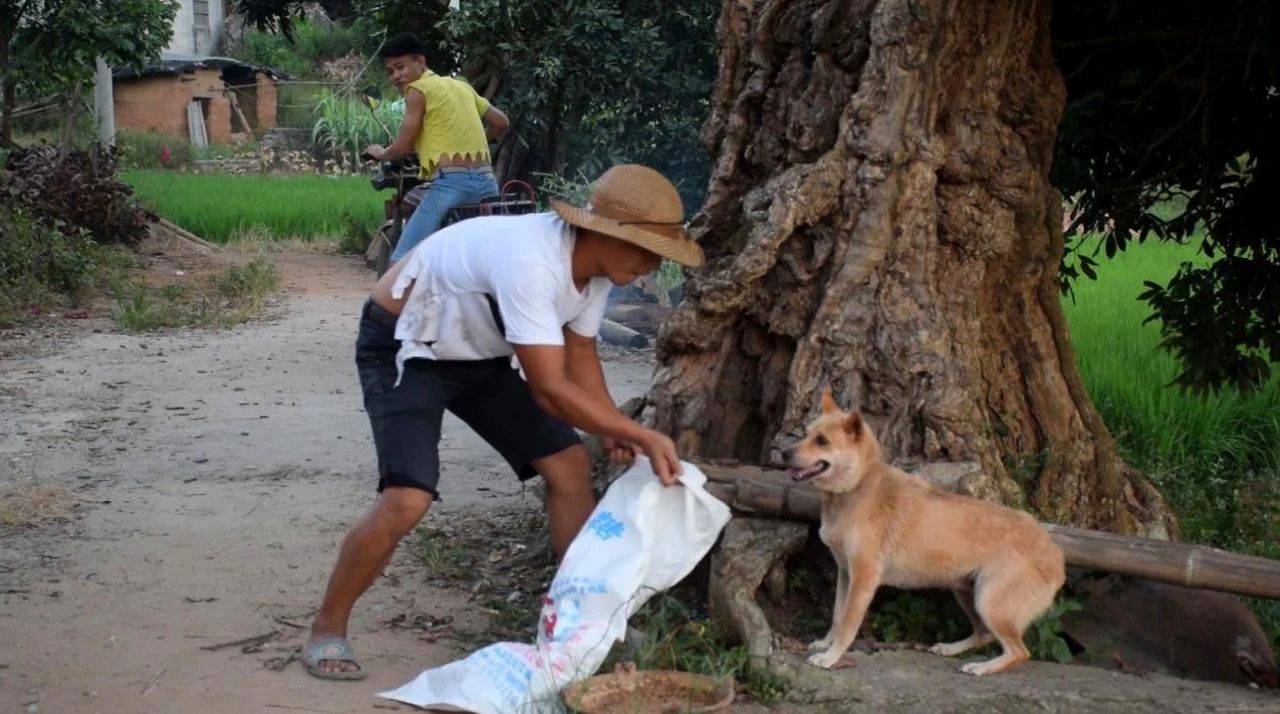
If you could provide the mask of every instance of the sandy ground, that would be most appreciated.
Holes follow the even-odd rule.
[[[351,633],[371,677],[360,683],[320,683],[294,663],[277,673],[262,662],[301,642],[304,631],[273,620],[308,623],[347,525],[368,506],[374,493],[373,450],[352,357],[357,314],[372,277],[354,259],[306,254],[273,256],[282,271],[284,293],[272,319],[225,331],[181,331],[141,336],[114,333],[106,322],[74,321],[4,336],[0,364],[0,482],[70,486],[79,502],[74,523],[0,536],[0,712],[285,711],[364,711],[392,704],[371,694],[404,683],[423,669],[466,654],[461,645],[420,641],[417,633],[380,625],[398,614],[452,617],[460,630],[482,617],[456,592],[433,587],[421,577],[383,578],[359,604]],[[530,488],[523,491],[503,462],[459,421],[445,418],[441,514],[537,501]],[[619,400],[638,395],[648,386],[651,368],[641,360],[607,362],[610,386]],[[200,648],[274,631],[282,632],[259,653],[243,654],[238,646],[209,652]]]
[[[313,254],[274,255],[285,287],[270,319],[224,331],[182,330],[147,336],[119,334],[105,319],[55,320],[0,335],[0,488],[69,487],[73,519],[15,531],[0,529],[0,712],[360,712],[410,708],[373,697],[375,693],[402,684],[426,668],[463,656],[485,638],[488,617],[458,585],[434,580],[404,547],[389,572],[358,605],[351,637],[371,675],[359,683],[318,682],[293,663],[277,671],[263,665],[300,645],[344,532],[374,496],[373,452],[352,358],[357,313],[372,277],[355,259]],[[775,711],[847,711],[857,708],[902,711],[1280,711],[1280,697],[1238,687],[1035,663],[1010,675],[979,680],[957,673],[957,662],[915,652],[860,656],[855,669],[828,673],[800,666],[796,703]],[[537,496],[519,485],[494,453],[457,420],[447,417],[442,451],[444,499],[427,521],[445,522],[478,512],[500,524],[499,515],[537,507]],[[652,366],[643,358],[619,356],[604,365],[619,402],[645,391]],[[438,639],[387,622],[454,619]],[[207,648],[273,632],[278,635],[258,648]],[[761,706],[735,706],[734,712],[764,712]]]

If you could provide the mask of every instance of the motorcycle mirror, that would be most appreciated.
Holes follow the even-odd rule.
[[[361,101],[369,110],[374,120],[384,132],[390,141],[394,139],[394,135],[377,114],[376,109],[380,102],[380,94],[376,86],[368,85],[360,91],[359,96]]]

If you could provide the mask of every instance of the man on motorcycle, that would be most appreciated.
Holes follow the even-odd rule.
[[[499,140],[509,126],[508,118],[463,80],[436,75],[427,68],[424,47],[414,35],[402,34],[388,41],[380,52],[388,76],[405,98],[405,115],[397,136],[390,146],[371,145],[363,152],[376,160],[393,161],[417,153],[422,178],[430,178],[431,184],[404,228],[391,258],[392,262],[398,261],[427,236],[436,231],[450,209],[460,205],[473,204],[499,193],[490,163],[489,142]]]
[[[373,290],[363,310],[356,349],[357,364],[378,458],[379,494],[371,510],[345,536],[302,659],[309,673],[324,679],[359,679],[365,677],[346,638],[349,616],[356,601],[388,563],[396,547],[438,499],[440,426],[445,409],[457,415],[500,453],[520,479],[544,478],[551,544],[560,558],[594,508],[587,451],[573,427],[601,436],[611,459],[624,462],[636,454],[646,455],[663,485],[675,485],[681,467],[673,440],[624,416],[610,397],[595,345],[611,287],[625,285],[657,268],[662,256],[694,268],[704,262],[701,248],[684,232],[682,202],[674,186],[654,169],[627,164],[609,169],[597,182],[585,208],[553,201],[553,212],[513,216],[477,217],[449,225],[391,268]],[[511,365],[512,354],[517,357],[525,379]]]

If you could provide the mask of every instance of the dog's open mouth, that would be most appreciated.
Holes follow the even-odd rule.
[[[820,460],[804,468],[793,468],[789,470],[789,475],[793,481],[805,481],[813,478],[825,472],[830,466],[829,462],[824,460]]]

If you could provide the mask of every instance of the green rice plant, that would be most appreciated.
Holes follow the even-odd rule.
[[[320,95],[316,108],[318,116],[312,129],[312,140],[335,158],[353,167],[360,166],[359,155],[364,148],[372,143],[385,145],[391,141],[387,131],[395,132],[404,118],[404,99],[377,102],[371,110],[350,92],[325,92]]]
[[[1188,393],[1171,384],[1179,369],[1173,357],[1159,349],[1159,325],[1142,324],[1151,311],[1138,297],[1146,280],[1162,283],[1183,263],[1204,260],[1195,246],[1151,241],[1130,247],[1110,260],[1099,261],[1097,281],[1079,280],[1075,285],[1075,300],[1063,301],[1078,362],[1085,385],[1128,461],[1152,477],[1178,517],[1183,540],[1271,558],[1280,558],[1280,372],[1254,393],[1245,393],[1229,388],[1206,396]],[[1250,603],[1275,645],[1280,646],[1280,602],[1255,600]]]
[[[1100,265],[1098,281],[1082,281],[1076,284],[1076,300],[1064,303],[1079,364],[1087,388],[1129,457],[1145,469],[1158,471],[1175,465],[1231,464],[1241,469],[1255,468],[1272,471],[1280,469],[1280,376],[1256,392],[1245,394],[1231,388],[1206,396],[1184,392],[1171,384],[1179,369],[1174,358],[1157,347],[1160,339],[1158,324],[1142,324],[1150,312],[1146,304],[1137,300],[1145,280],[1164,282],[1182,262],[1201,259],[1192,246],[1150,242],[1133,247]]]
[[[256,238],[309,239],[341,236],[347,229],[346,215],[364,225],[375,226],[382,217],[384,196],[372,190],[363,177],[191,174],[157,171],[123,171],[123,179],[132,186],[141,202],[162,216],[209,241],[227,243],[250,235]]]

